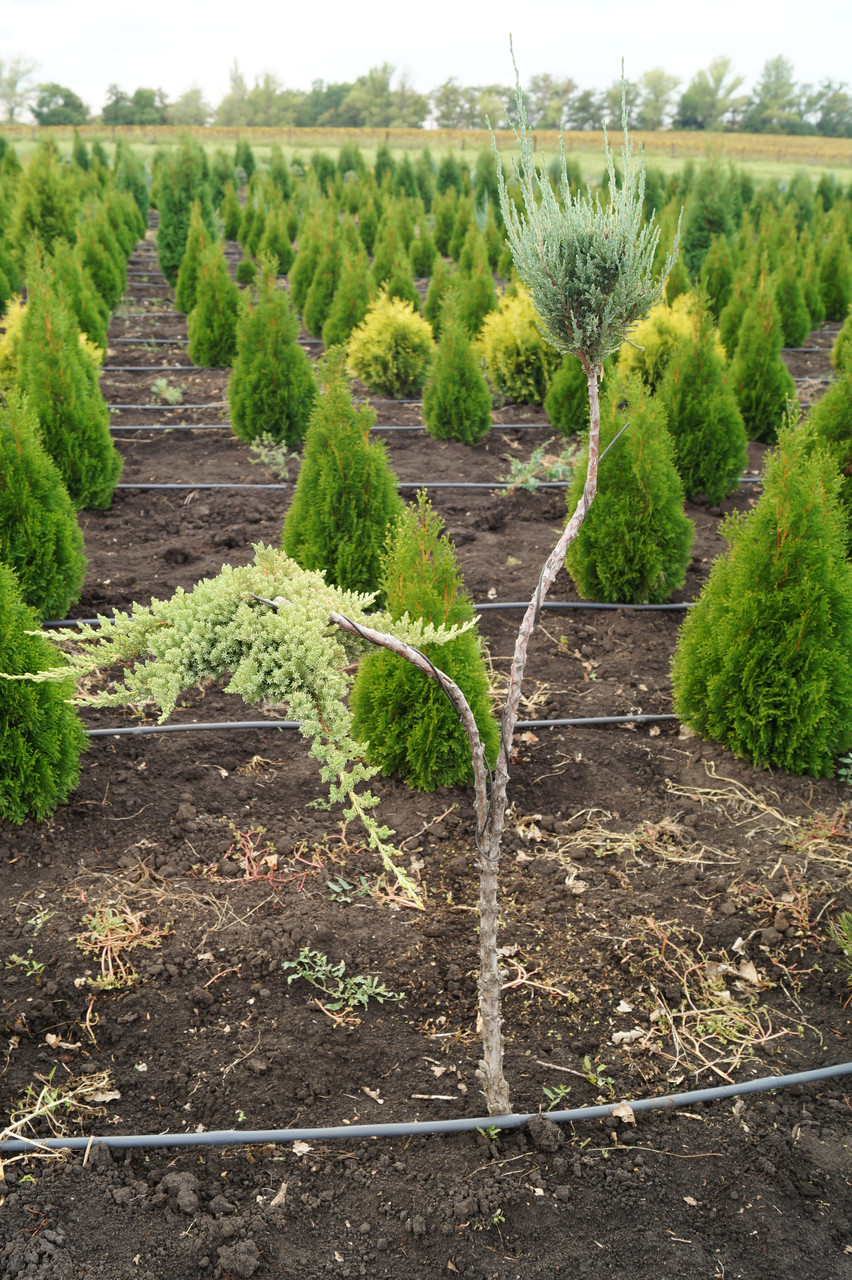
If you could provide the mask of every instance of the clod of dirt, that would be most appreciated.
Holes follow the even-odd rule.
[[[542,1114],[531,1117],[527,1127],[535,1148],[546,1153],[554,1153],[564,1143],[564,1136],[558,1125]]]

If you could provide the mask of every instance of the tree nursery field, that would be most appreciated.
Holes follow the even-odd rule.
[[[821,675],[817,714],[806,695],[788,713],[774,705],[759,746],[739,721],[710,733],[690,698],[682,627],[714,589],[771,505],[776,523],[761,563],[799,539],[784,578],[803,562],[814,582],[827,555],[830,609],[820,653],[852,636],[841,483],[818,453],[794,452],[833,410],[842,426],[823,430],[850,475],[849,323],[852,199],[827,181],[771,198],[726,175],[728,210],[715,203],[719,174],[656,195],[666,250],[685,204],[675,285],[616,363],[607,351],[600,397],[602,442],[632,424],[601,464],[599,496],[539,615],[511,742],[499,899],[499,961],[506,1076],[517,1127],[493,1125],[482,1095],[477,809],[469,759],[453,777],[439,768],[452,715],[408,757],[368,781],[396,854],[328,795],[327,764],[294,729],[291,700],[227,690],[249,610],[271,629],[285,610],[279,567],[256,547],[299,546],[303,571],[321,567],[303,533],[324,503],[356,529],[356,555],[334,561],[340,592],[377,591],[387,627],[431,593],[464,609],[424,618],[436,626],[478,618],[470,664],[483,674],[482,724],[504,707],[521,617],[581,491],[590,418],[586,380],[539,336],[506,250],[487,165],[449,175],[361,170],[356,147],[331,170],[249,169],[253,156],[206,166],[185,143],[184,165],[155,164],[152,210],[127,148],[110,168],[90,156],[66,233],[25,215],[68,167],[37,157],[21,172],[2,159],[0,203],[21,240],[0,238],[0,265],[28,287],[22,320],[11,277],[0,354],[3,395],[0,463],[11,494],[34,412],[83,534],[83,548],[55,552],[71,587],[28,597],[27,575],[48,535],[22,549],[23,507],[0,506],[0,600],[0,669],[20,674],[9,639],[43,622],[77,665],[87,748],[44,802],[11,777],[12,710],[1,741],[0,932],[4,962],[0,1255],[3,1275],[48,1280],[183,1280],[187,1277],[591,1277],[848,1278],[852,1253],[851,1075],[700,1101],[678,1095],[847,1063],[852,1056],[849,953],[852,949],[851,700],[843,671]],[[170,599],[191,603],[224,566],[269,576],[216,635],[225,653],[217,672],[188,657],[158,705],[174,703],[164,733],[141,681],[110,706],[98,701],[122,674],[68,623],[155,603],[137,650],[153,671]],[[264,1139],[263,1132],[459,1120],[482,1117],[469,1131]],[[100,437],[50,417],[49,373],[79,368],[81,419],[104,424]],[[682,436],[692,348],[702,351],[702,404],[719,406],[695,456]],[[88,327],[50,355],[71,300],[72,243],[77,281],[100,283]],[[365,577],[374,508],[356,508],[348,482],[375,504],[385,478],[394,538],[375,535],[378,577]],[[740,684],[762,689],[787,659],[764,649],[755,628]],[[432,722],[405,691],[376,741]],[[189,1145],[109,1146],[97,1136],[187,1135]],[[87,236],[95,225],[102,245],[126,231],[116,277]],[[85,1139],[76,1149],[13,1150],[18,1140]],[[355,679],[356,728],[382,694],[358,692],[368,659]],[[784,428],[785,398],[795,391],[809,427]],[[583,534],[625,551],[588,564]],[[797,508],[790,475],[822,476]],[[472,633],[424,646],[433,664]],[[256,1137],[203,1146],[204,1136],[236,1129]],[[548,1115],[588,1106],[600,1112],[555,1123]],[[500,739],[481,730],[492,769]]]

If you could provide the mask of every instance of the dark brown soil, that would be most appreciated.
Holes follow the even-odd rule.
[[[477,1081],[475,886],[471,797],[463,788],[415,794],[393,780],[377,780],[383,811],[427,904],[421,913],[380,894],[376,861],[334,811],[314,807],[322,788],[305,746],[295,732],[254,730],[93,738],[76,794],[48,823],[0,827],[1,927],[6,967],[0,1089],[5,1113],[42,1082],[109,1095],[89,1115],[57,1114],[67,1133],[138,1133],[304,1127],[482,1115]],[[615,1120],[415,1139],[121,1152],[7,1163],[0,1231],[0,1272],[11,1277],[182,1280],[186,1277],[518,1277],[564,1276],[846,1278],[852,1273],[850,1080]],[[756,770],[665,721],[661,727],[519,729],[503,873],[507,1071],[517,1112],[650,1096],[840,1063],[852,1057],[848,982],[826,924],[851,901],[852,855],[847,786]],[[148,599],[250,558],[252,542],[277,540],[291,490],[119,490],[109,511],[83,514],[90,571],[76,617]],[[671,710],[669,669],[680,613],[547,611],[533,642],[523,715],[531,720]],[[564,517],[562,492],[431,491],[456,543],[470,593],[477,600],[524,601]],[[126,482],[274,482],[228,432],[154,432],[120,433]],[[499,427],[477,449],[435,442],[416,432],[387,433],[387,449],[401,481],[494,480],[549,436]],[[374,975],[402,999],[336,1013],[314,988],[281,969],[306,946],[345,963],[347,975]],[[110,991],[96,987],[101,957],[77,945],[93,912],[107,907],[135,922],[147,944],[118,955],[133,971]],[[199,410],[124,411],[115,422],[227,421],[225,371],[170,372]],[[747,486],[718,508],[689,504],[697,539],[683,599],[694,598],[720,548],[719,517],[755,501]],[[280,718],[281,710],[248,708],[215,685],[188,689],[174,722]],[[506,608],[481,615],[494,669],[505,674],[520,613]],[[103,374],[109,403],[149,404],[156,372]],[[110,364],[188,364],[185,351],[114,346]],[[144,707],[86,713],[92,728],[154,722]],[[379,424],[418,423],[418,408],[377,402]],[[145,336],[185,335],[185,319],[149,319]],[[514,407],[498,414],[504,423],[545,421],[542,414]],[[577,600],[571,582],[561,574],[551,599]],[[829,374],[827,356],[817,356],[806,372]],[[133,327],[116,317],[112,338]]]

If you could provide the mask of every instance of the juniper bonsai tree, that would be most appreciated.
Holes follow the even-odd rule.
[[[224,572],[193,590],[104,622],[102,630],[83,629],[83,639],[93,650],[78,663],[83,671],[121,660],[131,665],[120,688],[92,697],[114,701],[158,700],[165,719],[181,690],[207,672],[231,673],[230,689],[250,701],[288,701],[321,764],[321,777],[330,784],[330,800],[346,802],[345,819],[360,816],[390,872],[405,878],[386,843],[389,835],[369,815],[376,798],[355,788],[369,777],[351,733],[351,716],[342,699],[348,688],[345,666],[369,644],[398,653],[441,686],[462,722],[471,754],[480,877],[480,958],[479,1003],[484,1041],[480,1075],[489,1111],[496,1115],[510,1112],[509,1090],[504,1076],[500,1004],[501,982],[497,944],[497,891],[501,838],[506,815],[510,757],[530,639],[542,603],[594,499],[597,487],[600,423],[598,380],[603,360],[616,351],[633,326],[660,296],[673,257],[667,257],[662,279],[653,280],[653,259],[660,231],[643,221],[644,165],[633,157],[623,104],[623,184],[616,189],[612,152],[605,142],[613,195],[605,208],[589,195],[571,194],[563,154],[560,199],[552,189],[547,171],[538,170],[518,79],[517,89],[519,164],[515,166],[522,209],[510,198],[500,169],[501,208],[518,273],[531,292],[543,332],[559,351],[576,354],[586,373],[590,402],[589,460],[582,496],[543,568],[517,637],[493,776],[486,770],[486,749],[467,698],[417,647],[447,641],[459,634],[382,614],[365,614],[370,598],[336,590],[269,548],[258,548],[254,565]],[[319,398],[315,414],[330,397]]]

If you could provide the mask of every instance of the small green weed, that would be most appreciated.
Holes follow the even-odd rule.
[[[571,1087],[564,1085],[558,1085],[551,1087],[544,1085],[542,1091],[548,1101],[548,1111],[552,1110],[559,1104],[563,1103],[571,1091]]]
[[[289,467],[294,462],[298,468],[301,456],[296,452],[289,451],[284,443],[276,442],[270,433],[264,433],[259,437],[249,443],[250,462],[265,466],[277,481],[284,483],[289,482]]]
[[[326,886],[330,891],[330,897],[332,901],[348,904],[352,902],[353,898],[370,897],[373,891],[366,877],[362,875],[357,886],[351,884],[339,875],[329,879]]]
[[[21,956],[16,953],[12,953],[6,967],[19,967],[23,968],[28,976],[39,978],[44,971],[46,965],[33,959],[33,955],[32,948],[28,948],[26,956]]]
[[[533,451],[527,461],[504,455],[510,466],[509,474],[498,478],[508,486],[509,492],[521,487],[530,491],[535,489],[540,482],[569,482],[573,476],[579,452],[579,445],[572,440],[559,454],[550,454],[546,451],[555,442],[552,438]]]
[[[333,966],[325,954],[304,947],[296,960],[282,962],[282,968],[294,970],[287,978],[288,985],[300,978],[306,981],[330,998],[322,1007],[329,1012],[350,1011],[357,1007],[366,1008],[371,998],[382,1004],[387,1000],[400,1000],[403,994],[392,992],[376,978],[360,975],[353,977],[344,977],[346,965],[342,961]]]
[[[614,1083],[614,1079],[606,1074],[607,1068],[606,1064],[597,1064],[592,1062],[589,1056],[585,1056],[583,1062],[583,1070],[587,1081],[602,1092],[610,1092]]]
[[[836,776],[838,780],[848,785],[852,785],[852,751],[838,758],[836,766]]]
[[[27,923],[32,926],[36,935],[38,934],[41,929],[56,913],[53,911],[41,910],[35,914],[32,918],[28,919]]]
[[[478,1127],[477,1132],[490,1141],[499,1141],[501,1135],[501,1131],[498,1126],[492,1124],[484,1127]]]
[[[852,912],[842,912],[829,929],[831,937],[843,951],[843,963],[848,971],[848,980],[852,985]]]

